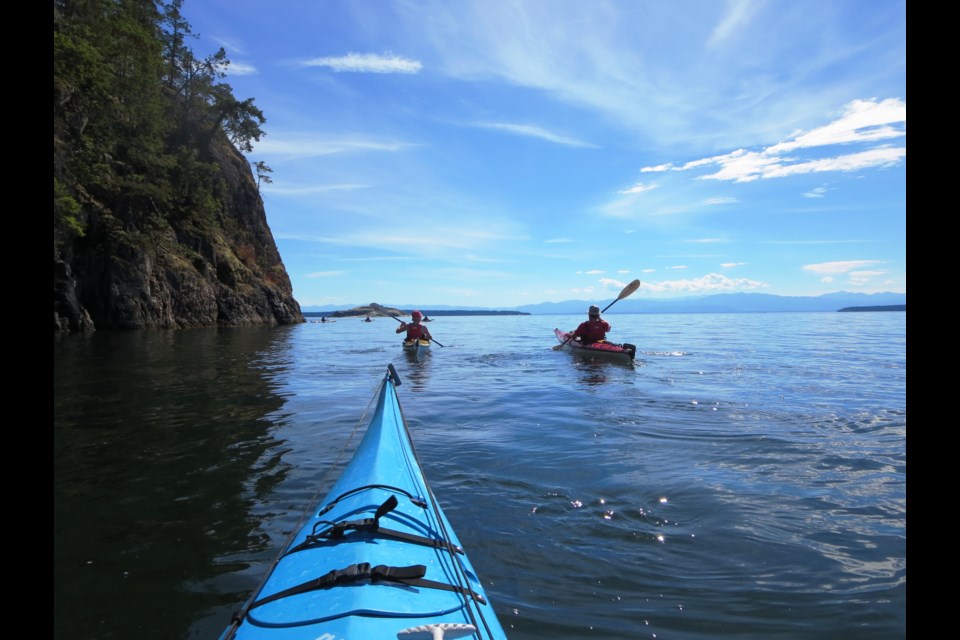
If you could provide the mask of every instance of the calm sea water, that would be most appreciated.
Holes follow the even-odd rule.
[[[580,316],[439,317],[429,326],[439,345],[417,362],[401,351],[395,321],[343,319],[281,328],[112,333],[54,338],[54,637],[66,640],[216,638],[254,588],[302,515],[326,491],[359,439],[358,430],[388,363],[394,363],[403,381],[398,393],[428,479],[470,556],[512,640],[601,638],[678,640],[795,638],[894,639],[906,636],[906,313],[608,314],[612,339],[638,345],[635,365],[587,361],[553,349],[553,328],[573,329]]]

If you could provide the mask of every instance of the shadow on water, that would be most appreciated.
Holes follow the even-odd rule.
[[[288,331],[282,328],[110,333],[54,338],[54,638],[176,638],[189,626],[203,600],[211,607],[234,602],[237,596],[191,586],[239,569],[228,563],[212,569],[210,561],[226,548],[253,549],[266,542],[255,538],[256,525],[248,520],[251,503],[269,492],[288,472],[280,460],[283,444],[271,437],[275,414],[285,400],[277,392],[276,380],[286,369]],[[210,524],[197,529],[198,518]]]
[[[401,358],[397,358],[398,364],[403,363],[398,369],[402,382],[409,383],[408,389],[415,392],[426,391],[432,365],[433,356],[431,352],[432,348],[418,353],[404,350]]]

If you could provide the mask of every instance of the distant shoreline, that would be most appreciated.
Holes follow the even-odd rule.
[[[511,311],[489,310],[433,310],[425,309],[421,312],[428,318],[443,316],[526,316],[533,315],[527,312]],[[350,316],[348,312],[342,311],[314,312],[302,312],[303,317],[361,317],[375,314],[370,314],[365,311],[355,313]]]
[[[906,304],[901,305],[866,306],[854,307],[847,307],[839,309],[838,312],[860,312],[893,311],[906,311]]]
[[[519,316],[542,315],[576,315],[571,313],[558,312],[554,314],[532,314],[527,312],[492,310],[424,310],[424,315],[428,318],[446,316]],[[813,313],[824,312],[873,312],[906,311],[906,304],[902,305],[858,306],[841,308],[837,310],[812,310],[807,312]],[[654,311],[632,312],[620,314],[610,312],[614,315],[641,315],[665,313],[697,314],[702,313],[786,313],[797,312],[793,310],[769,311],[750,311],[728,310],[723,311],[710,309],[712,310],[675,312],[671,311]],[[303,316],[309,318],[327,317],[325,318],[363,317],[377,314],[359,313],[352,314],[342,311],[318,312],[303,312]]]

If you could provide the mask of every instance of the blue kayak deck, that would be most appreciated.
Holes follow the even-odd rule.
[[[392,366],[380,389],[376,411],[355,454],[332,489],[288,543],[264,583],[221,639],[316,639],[432,637],[428,631],[413,635],[414,627],[445,624],[461,629],[447,637],[507,638],[452,527],[425,481],[396,394],[397,375]],[[462,630],[468,624],[476,630],[472,635]]]

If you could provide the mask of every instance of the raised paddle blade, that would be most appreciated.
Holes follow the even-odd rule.
[[[636,291],[640,287],[641,283],[639,279],[637,279],[626,285],[617,298],[604,308],[603,312],[610,308],[614,303],[622,299],[627,297]]]

